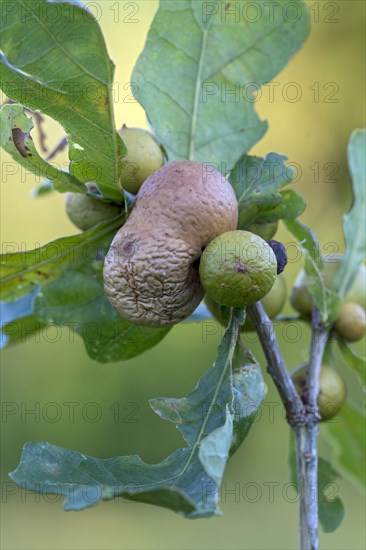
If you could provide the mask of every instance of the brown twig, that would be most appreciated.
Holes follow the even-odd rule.
[[[301,399],[286,368],[276,337],[273,326],[262,305],[259,302],[247,308],[248,314],[257,332],[268,363],[267,369],[275,384],[285,407],[288,422],[292,428],[305,423],[305,410]]]
[[[307,380],[307,402],[305,406],[297,392],[285,365],[274,331],[273,326],[264,309],[259,302],[246,309],[255,327],[268,363],[268,371],[275,383],[285,408],[288,422],[295,434],[297,474],[299,496],[300,530],[300,545],[302,550],[318,550],[318,495],[317,488],[318,462],[317,441],[319,416],[317,401],[319,390],[319,378],[323,354],[328,338],[328,333],[320,323],[320,316],[318,311],[314,308],[312,323],[312,336],[309,366]]]

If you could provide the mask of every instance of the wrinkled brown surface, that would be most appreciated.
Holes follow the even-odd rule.
[[[144,182],[139,192],[135,206],[127,222],[117,233],[106,258],[104,270],[104,284],[106,293],[113,307],[123,316],[135,323],[150,326],[163,326],[177,323],[192,313],[204,296],[198,275],[198,263],[203,250],[214,237],[224,232],[236,229],[238,216],[236,197],[230,184],[220,173],[200,163],[185,161],[176,161],[158,170]]]

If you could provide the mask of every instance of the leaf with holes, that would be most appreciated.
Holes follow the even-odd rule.
[[[336,465],[341,471],[343,475],[349,479],[359,488],[365,489],[366,481],[366,474],[364,466],[364,454],[366,441],[365,426],[365,412],[359,410],[350,404],[346,403],[342,408],[337,418],[337,422],[327,422],[325,425],[325,432],[334,449],[336,458]]]
[[[264,157],[258,157],[244,154],[231,172],[229,179],[237,196],[239,211],[239,229],[245,229],[252,223],[265,223],[287,218],[294,218],[301,214],[305,207],[303,199],[296,193],[290,190],[282,191],[281,188],[291,182],[294,177],[294,170],[286,165],[287,157],[274,153],[270,153]]]
[[[0,21],[1,45],[3,53],[0,58],[0,86],[8,97],[34,110],[40,110],[60,123],[69,135],[81,154],[81,158],[70,163],[70,174],[83,183],[91,180],[96,181],[102,194],[117,202],[122,202],[123,198],[118,184],[122,167],[122,158],[126,150],[115,128],[114,120],[112,90],[114,67],[108,56],[103,36],[95,18],[81,2],[48,2],[44,0],[13,0],[12,9],[6,11]]]
[[[0,111],[0,121],[1,125],[0,136],[0,144],[2,148],[12,156],[12,158],[22,166],[39,177],[48,178],[53,182],[55,189],[62,192],[73,191],[82,193],[86,193],[86,187],[69,173],[59,170],[53,165],[43,160],[37,151],[30,133],[34,126],[32,118],[26,116],[23,106],[16,104],[4,104]]]

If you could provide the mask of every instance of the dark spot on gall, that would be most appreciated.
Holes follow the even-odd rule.
[[[125,243],[121,248],[121,252],[124,257],[130,258],[135,254],[136,250],[136,246],[134,242],[132,241]]]
[[[239,273],[248,273],[250,270],[247,265],[243,264],[237,264],[236,266],[235,264],[234,270]]]

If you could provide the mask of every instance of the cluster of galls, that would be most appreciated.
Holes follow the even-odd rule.
[[[123,190],[135,195],[148,176],[161,167],[164,161],[163,153],[159,145],[152,135],[145,130],[137,128],[128,128],[125,124],[118,132],[125,144],[128,152],[127,155],[123,160],[124,167],[120,183]],[[87,186],[90,195],[85,195],[78,193],[66,193],[65,202],[65,209],[70,219],[76,227],[84,231],[90,229],[99,223],[117,216],[120,211],[120,207],[98,196],[98,189],[94,183],[88,183]],[[121,202],[123,197],[121,193]]]
[[[260,300],[270,319],[275,318],[283,308],[287,296],[285,279],[281,274],[287,262],[285,247],[272,239],[277,229],[277,222],[251,225],[244,230],[237,230],[238,216],[238,205],[232,186],[220,173],[201,163],[189,161],[177,161],[163,166],[164,158],[160,146],[149,132],[124,126],[119,132],[128,150],[121,182],[121,189],[137,196],[130,216],[114,237],[104,265],[104,288],[110,303],[124,317],[134,323],[153,327],[172,326],[192,314],[206,293],[206,303],[213,316],[223,324],[227,323],[231,307],[244,308]],[[364,308],[365,294],[365,267],[361,266],[356,278],[342,305],[334,326],[340,337],[348,341],[357,341],[365,335],[366,317]],[[86,230],[107,219],[115,217],[120,211],[120,206],[104,201],[94,184],[90,183],[87,188],[92,196],[68,192],[66,198],[66,212],[77,227]],[[323,365],[320,378],[319,408],[322,420],[327,419],[337,413],[344,401],[346,392],[342,379],[330,366]],[[314,304],[308,288],[310,283],[303,270],[296,281],[289,300],[303,318],[310,320]],[[306,404],[306,366],[297,369],[293,374],[295,385]],[[340,264],[327,262],[324,267],[325,283],[329,288]],[[241,330],[254,330],[248,318]]]
[[[361,263],[351,286],[345,296],[333,326],[336,335],[342,340],[349,342],[355,342],[360,340],[365,336],[366,328],[365,300],[366,294],[366,267]],[[328,420],[338,413],[343,405],[346,398],[346,386],[340,375],[330,365],[322,365],[319,382],[320,388],[318,403],[321,420]],[[314,306],[314,302],[309,290],[310,281],[303,269],[299,274],[294,284],[290,297],[290,302],[304,320],[311,321],[311,313]],[[325,286],[330,289],[344,260],[343,256],[334,256],[324,259],[323,274]],[[292,376],[296,386],[305,404],[307,396],[306,378],[307,366],[300,366],[293,372]]]
[[[238,206],[233,187],[221,173],[199,162],[177,161],[163,166],[163,154],[158,144],[148,132],[124,127],[119,132],[128,150],[121,182],[123,190],[137,195],[133,209],[128,219],[115,236],[105,260],[104,275],[105,292],[113,307],[124,317],[134,323],[154,327],[170,326],[177,323],[192,313],[206,294],[212,303],[226,307],[245,307],[265,297],[272,290],[271,299],[275,292],[276,307],[269,306],[271,316],[276,315],[283,305],[286,295],[284,279],[276,279],[286,263],[283,245],[270,240],[277,228],[277,223],[257,225],[245,231],[236,230],[238,221]],[[118,215],[119,207],[98,198],[96,189],[88,187],[93,196],[71,193],[66,196],[66,210],[71,220],[80,228],[85,230],[106,219]],[[265,239],[252,231],[263,234]]]
[[[366,288],[366,268],[362,263],[358,270],[351,286],[345,296],[336,320],[334,324],[334,328],[341,339],[350,342],[355,342],[362,339],[366,333],[366,315],[365,310]],[[315,304],[309,291],[310,281],[303,269],[299,274],[294,284],[290,297],[290,301],[295,310],[299,312],[302,318],[306,320],[310,320],[312,310]],[[327,288],[331,288],[334,280],[343,261],[343,256],[334,256],[324,259],[323,271],[324,283]]]

